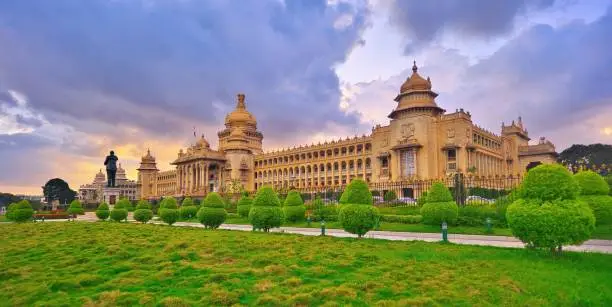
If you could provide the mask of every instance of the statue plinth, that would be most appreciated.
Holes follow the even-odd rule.
[[[120,188],[116,187],[104,187],[103,190],[102,201],[107,203],[108,204],[111,211],[114,207],[115,203],[119,200],[120,194]]]

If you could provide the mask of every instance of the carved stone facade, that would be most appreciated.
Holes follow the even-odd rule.
[[[105,188],[107,184],[106,177],[101,168],[96,175],[92,183],[90,184],[81,185],[77,194],[80,201],[84,203],[99,203],[108,199],[108,190]],[[140,198],[140,194],[138,190],[138,186],[136,181],[127,179],[125,171],[119,163],[116,175],[116,186],[113,190],[113,192],[117,197],[126,198],[130,200],[135,200]]]
[[[450,114],[436,104],[435,98],[439,95],[432,91],[432,80],[422,78],[415,63],[412,75],[403,83],[396,98],[397,106],[389,115],[390,124],[374,126],[371,134],[266,153],[262,151],[262,133],[258,131],[255,117],[245,109],[244,95],[239,94],[236,109],[226,117],[225,128],[219,134],[219,149],[214,151],[203,137],[185,152],[180,151],[177,159],[172,164],[176,166],[176,170],[162,173],[166,181],[160,179],[161,173],[150,162],[152,157],[145,156],[139,170],[139,182],[142,186],[142,197],[156,197],[168,195],[182,196],[186,195],[203,196],[209,191],[219,190],[230,182],[239,182],[248,190],[254,190],[263,185],[271,185],[277,188],[316,188],[337,186],[347,184],[352,178],[359,177],[369,182],[395,182],[404,180],[441,178],[459,172],[479,176],[520,175],[536,163],[551,163],[555,161],[556,154],[554,145],[542,138],[538,145],[528,145],[529,137],[521,118],[507,126],[502,123],[501,134],[495,134],[473,124],[470,113],[460,109]],[[158,187],[162,181],[170,187],[161,191]]]

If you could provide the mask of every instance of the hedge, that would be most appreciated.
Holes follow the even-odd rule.
[[[380,217],[380,221],[383,222],[395,223],[408,224],[417,224],[422,222],[422,216],[420,215],[381,215]]]
[[[304,220],[306,211],[306,208],[300,194],[296,191],[292,190],[288,194],[285,200],[283,209],[286,221],[291,222],[296,222]]]
[[[430,225],[440,225],[443,221],[449,224],[453,224],[456,222],[458,215],[458,205],[454,202],[450,191],[440,182],[435,182],[429,191],[426,198],[426,202],[421,209],[421,214],[423,218],[423,223]]]

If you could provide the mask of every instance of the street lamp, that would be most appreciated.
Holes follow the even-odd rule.
[[[323,220],[321,220],[321,235],[324,236],[325,236],[325,229],[326,231],[325,221]]]
[[[490,217],[487,217],[486,220],[486,232],[490,234],[491,232],[492,234],[492,221]]]
[[[443,221],[441,226],[442,230],[442,241],[444,242],[448,242],[448,226],[446,222],[447,221]]]
[[[311,215],[309,214],[307,218],[307,224],[309,228],[311,226],[312,218],[311,220]]]

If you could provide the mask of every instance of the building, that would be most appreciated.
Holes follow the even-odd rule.
[[[108,201],[108,197],[104,197],[107,183],[106,177],[100,168],[98,173],[96,174],[92,183],[90,184],[80,185],[77,196],[80,201],[84,203],[99,203],[105,200]],[[128,179],[125,172],[120,163],[116,172],[115,185],[115,189],[118,190],[119,197],[131,200],[139,199],[139,191],[137,190],[138,186],[136,181]]]
[[[160,172],[150,152],[142,158],[138,179],[143,198],[154,198],[164,196],[203,196],[210,191],[226,190],[239,185],[251,191],[263,185],[271,185],[277,188],[290,187],[306,189],[331,187],[344,185],[357,176],[371,183],[400,182],[412,180],[441,178],[458,173],[468,174],[472,176],[497,176],[520,175],[529,168],[541,163],[553,163],[556,159],[555,146],[542,137],[537,145],[528,145],[530,139],[520,117],[508,125],[502,124],[501,133],[497,134],[483,129],[472,122],[471,114],[461,109],[448,113],[436,103],[437,94],[432,89],[432,81],[420,76],[415,62],[413,72],[401,86],[398,94],[395,98],[396,106],[389,114],[390,124],[373,126],[371,134],[359,136],[312,145],[299,146],[284,150],[268,152],[262,152],[263,134],[257,130],[257,120],[246,108],[245,96],[239,93],[235,110],[226,116],[224,129],[219,132],[219,149],[212,149],[203,135],[196,143],[185,150],[181,149],[173,162],[174,170]]]

